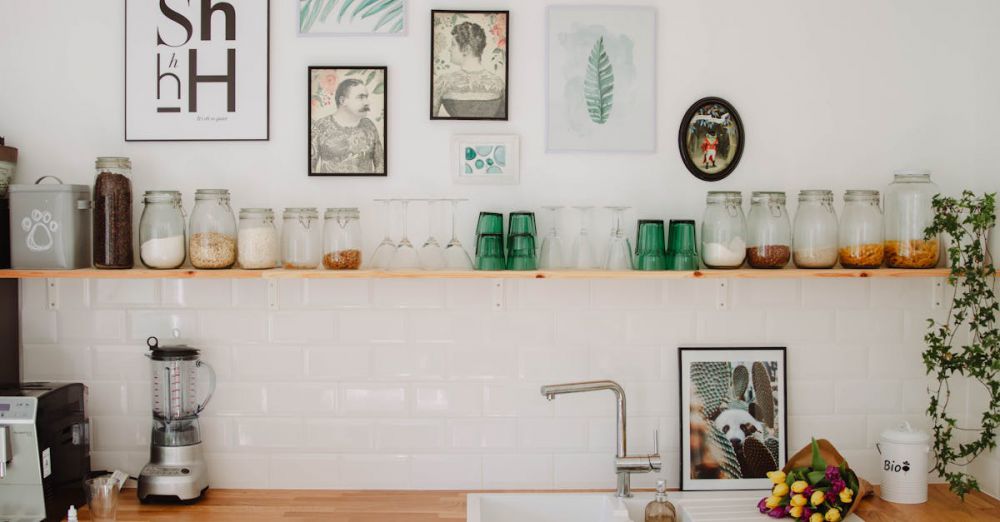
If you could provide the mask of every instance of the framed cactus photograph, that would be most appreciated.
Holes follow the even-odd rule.
[[[751,348],[705,347],[693,348],[681,347],[679,351],[681,432],[681,473],[680,482],[682,490],[743,490],[768,489],[771,484],[767,474],[782,468],[786,460],[787,416],[786,398],[785,347]]]

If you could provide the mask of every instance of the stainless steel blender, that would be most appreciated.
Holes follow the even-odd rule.
[[[153,421],[150,456],[150,462],[142,469],[138,481],[138,497],[141,502],[197,502],[208,487],[207,469],[202,450],[198,417],[209,401],[215,389],[215,373],[209,365],[199,359],[199,350],[185,345],[160,346],[157,337],[151,337],[146,341],[151,351],[146,354],[152,365],[152,399]],[[203,366],[208,372],[208,390],[203,402],[198,402],[199,383],[196,372]]]

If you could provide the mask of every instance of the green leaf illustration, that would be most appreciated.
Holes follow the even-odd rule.
[[[590,118],[594,123],[603,124],[607,122],[613,106],[614,72],[603,43],[603,36],[595,44],[590,55],[584,83],[584,93]]]
[[[336,16],[337,22],[348,22],[353,23],[370,17],[377,14],[383,13],[369,30],[371,32],[399,32],[403,30],[404,0],[300,0],[300,32],[309,33],[317,22],[325,22],[330,15],[336,10]]]

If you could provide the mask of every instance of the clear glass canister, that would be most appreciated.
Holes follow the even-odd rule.
[[[795,265],[800,268],[831,268],[836,265],[838,258],[838,221],[833,204],[833,192],[829,190],[804,190],[799,193],[797,210],[794,222],[793,255]]]
[[[282,239],[282,253],[283,265],[285,269],[314,269],[318,267],[323,257],[322,234],[321,228],[318,218],[318,212],[316,208],[287,208],[283,214]]]
[[[323,266],[328,269],[359,269],[362,261],[362,241],[360,219],[360,214],[358,208],[340,208],[338,209],[328,209],[325,214],[324,233],[324,247]]]
[[[742,206],[742,196],[741,192],[717,191],[710,191],[707,196],[706,207],[702,223],[702,260],[708,268],[739,268],[744,262],[746,255],[746,221]]]
[[[864,269],[879,268],[882,264],[884,256],[883,233],[883,216],[880,204],[880,192],[875,190],[847,190],[844,196],[844,209],[841,217],[839,231],[839,258],[841,265],[845,268]]]
[[[937,186],[930,180],[930,172],[925,170],[895,172],[894,182],[888,188],[885,198],[885,255],[887,266],[893,268],[932,268],[937,266],[940,253],[939,238],[925,239],[925,229],[932,224],[935,215],[932,204],[932,199],[939,191]]]
[[[272,210],[267,208],[243,208],[240,212],[237,246],[239,267],[246,269],[268,269],[278,267],[279,259],[279,247],[278,233],[274,223],[274,214]]]
[[[224,189],[198,189],[195,195],[195,203],[190,220],[189,256],[192,266],[201,269],[220,269],[232,267],[236,261],[237,232],[235,219],[231,208],[229,191]]]
[[[752,192],[751,207],[748,218],[747,261],[750,266],[754,268],[776,269],[786,267],[791,257],[791,224],[785,205],[786,197],[784,192]]]
[[[176,191],[146,191],[143,198],[144,206],[139,225],[140,251],[140,260],[146,267],[156,269],[171,269],[180,267],[186,258],[186,228],[184,212],[182,206],[181,193]]]
[[[96,173],[95,177],[93,223],[93,260],[95,268],[106,269],[127,269],[133,267],[132,205],[131,163],[128,157],[99,157],[95,162]]]

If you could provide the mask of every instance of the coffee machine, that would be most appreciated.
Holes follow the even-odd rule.
[[[159,502],[174,502],[191,503],[199,501],[208,487],[207,469],[202,450],[198,417],[208,403],[215,388],[215,374],[211,366],[199,359],[199,350],[185,345],[160,346],[157,337],[151,337],[146,341],[151,351],[146,354],[152,365],[152,404],[153,422],[149,463],[142,469],[138,481],[138,498],[142,503]],[[208,389],[203,402],[198,402],[199,387],[198,368],[205,368],[208,376]]]

